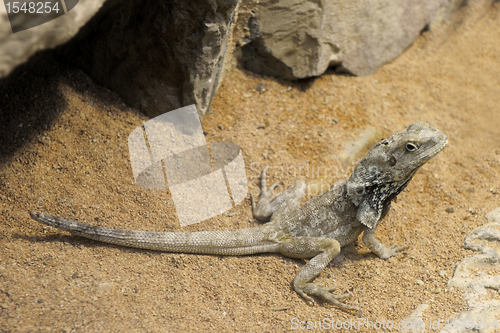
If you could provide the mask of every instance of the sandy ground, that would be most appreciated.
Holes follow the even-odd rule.
[[[276,255],[230,257],[163,253],[125,248],[89,241],[32,221],[27,212],[33,209],[83,222],[118,228],[163,231],[219,230],[259,225],[252,217],[249,198],[228,213],[188,227],[180,228],[169,191],[143,190],[134,184],[128,153],[127,138],[130,132],[148,118],[125,105],[114,93],[93,83],[85,74],[43,56],[35,59],[0,83],[0,213],[0,331],[87,331],[242,331],[286,331],[292,329],[294,321],[348,320],[357,316],[322,303],[310,306],[292,290],[291,281],[305,262]],[[297,176],[318,187],[348,177],[352,165],[341,165],[342,152],[364,135],[387,137],[414,122],[425,121],[447,133],[450,145],[418,172],[378,230],[377,236],[387,244],[409,244],[410,248],[391,260],[383,261],[368,251],[360,240],[346,247],[315,281],[336,288],[338,293],[350,292],[353,296],[345,302],[363,308],[365,318],[374,321],[401,321],[423,302],[429,305],[423,322],[451,319],[467,309],[459,291],[446,286],[457,262],[472,253],[459,247],[468,231],[484,223],[483,214],[500,205],[500,42],[500,16],[498,8],[492,8],[481,18],[464,24],[444,40],[428,32],[419,38],[405,54],[370,77],[337,76],[331,73],[307,82],[290,83],[236,69],[228,73],[203,124],[208,142],[229,141],[238,144],[244,152],[248,180],[255,186],[259,171],[269,162],[272,178],[291,185]],[[268,90],[261,94],[255,89],[263,82]]]

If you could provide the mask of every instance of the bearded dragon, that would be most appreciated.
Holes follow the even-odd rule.
[[[273,190],[279,183],[274,184],[268,189],[266,183],[266,166],[261,175],[261,191],[258,202],[252,201],[253,214],[256,219],[269,222],[256,227],[233,230],[190,232],[151,232],[115,229],[76,222],[33,211],[29,213],[31,217],[41,223],[67,231],[72,234],[103,242],[130,247],[171,252],[220,255],[249,255],[259,253],[278,253],[291,258],[310,259],[293,279],[292,285],[295,291],[310,303],[314,303],[313,296],[347,310],[358,310],[361,317],[360,308],[341,302],[350,294],[336,295],[331,293],[332,288],[325,288],[312,281],[340,251],[342,247],[354,241],[361,233],[363,243],[374,253],[383,259],[389,259],[408,247],[393,245],[388,248],[376,239],[375,234],[377,227],[389,211],[391,203],[408,184],[418,169],[444,148],[448,141],[444,133],[425,123],[415,123],[388,139],[379,141],[355,167],[350,179],[337,182],[327,191],[298,206],[305,192],[305,183],[300,181],[280,195],[273,195]]]

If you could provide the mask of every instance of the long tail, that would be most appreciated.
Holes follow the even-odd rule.
[[[267,225],[259,227],[233,230],[190,232],[152,232],[116,229],[90,225],[69,220],[37,212],[31,211],[30,216],[38,222],[67,231],[72,234],[99,241],[129,247],[172,252],[193,253],[223,255],[243,255],[268,252],[276,252],[277,244],[268,239]]]

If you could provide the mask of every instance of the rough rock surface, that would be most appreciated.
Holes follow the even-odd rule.
[[[491,333],[499,331],[497,319],[500,313],[500,300],[487,290],[500,291],[500,276],[494,275],[500,267],[500,256],[498,252],[500,241],[500,224],[497,219],[500,211],[500,206],[486,214],[485,219],[490,222],[478,228],[473,229],[466,237],[462,245],[463,248],[474,251],[475,255],[463,259],[456,266],[453,276],[448,282],[448,287],[460,289],[464,292],[462,296],[466,301],[468,311],[457,314],[454,319],[447,319],[451,323],[441,322],[427,323],[427,328],[432,328],[428,325],[434,325],[433,329],[441,329],[439,333],[463,333],[472,332]],[[416,333],[425,333],[425,323],[422,319],[423,312],[427,309],[428,305],[423,303],[402,321],[408,323],[417,323],[421,325],[408,325],[412,328],[401,332]]]
[[[489,212],[485,215],[485,219],[491,222],[495,222],[500,223],[500,207],[498,207],[493,210]]]
[[[365,76],[373,73],[381,66],[391,61],[401,54],[410,45],[423,29],[433,26],[436,19],[440,24],[448,19],[464,2],[455,0],[409,0],[397,1],[383,0],[375,3],[367,0],[357,1],[294,0],[290,1],[262,0],[256,10],[255,16],[248,22],[251,42],[243,47],[242,61],[247,69],[260,73],[291,79],[298,79],[322,75],[329,66],[340,66],[339,69],[360,76]]]
[[[500,223],[494,222],[486,224],[482,227],[472,230],[467,236],[462,246],[479,253],[473,256],[463,259],[456,267],[454,275],[447,284],[451,287],[458,287],[464,291],[463,297],[467,302],[470,311],[460,314],[459,319],[460,322],[478,323],[478,318],[484,319],[489,318],[491,323],[480,323],[475,327],[478,332],[495,332],[497,327],[491,326],[493,320],[500,315],[500,301],[491,296],[492,294],[488,290],[500,291],[500,276],[494,275],[500,267],[500,256],[497,251],[500,240]],[[459,330],[445,329],[441,332],[471,332],[467,327],[459,327]],[[479,242],[477,241],[486,241],[490,243]]]
[[[216,91],[222,75],[225,53],[238,6],[240,0],[222,0],[189,2],[181,1],[158,2],[154,1],[124,1],[110,0],[77,36],[60,50],[64,58],[82,68],[98,82],[119,93],[126,102],[152,117],[191,104],[196,104],[201,118],[205,114]]]
[[[79,32],[78,31],[98,10],[101,6],[104,0],[81,0],[76,7],[67,13],[48,22],[38,26],[25,30],[27,26],[32,26],[31,18],[25,16],[16,17],[16,25],[18,32],[14,33],[8,18],[5,6],[0,5],[0,78],[7,76],[15,67],[27,61],[36,52],[42,50],[55,47],[67,41]]]

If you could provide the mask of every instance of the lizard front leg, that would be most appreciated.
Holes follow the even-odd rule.
[[[297,208],[305,192],[305,184],[303,181],[299,181],[284,192],[278,195],[275,195],[271,192],[278,186],[280,182],[276,182],[267,190],[266,175],[269,166],[266,166],[263,170],[260,177],[260,193],[258,203],[255,202],[253,195],[251,197],[253,212],[253,216],[257,219],[263,221],[269,221],[270,219],[274,219],[275,215],[281,214],[293,210]]]
[[[357,310],[361,317],[361,310],[357,307],[340,302],[338,301],[350,297],[350,294],[336,295],[330,293],[335,288],[326,288],[311,282],[329,263],[332,259],[340,253],[341,247],[338,241],[328,238],[304,237],[292,237],[283,239],[280,243],[279,252],[286,256],[297,258],[312,258],[300,271],[293,280],[293,287],[298,294],[311,303],[315,302],[312,297],[313,296],[320,298],[345,310]]]
[[[376,229],[372,229],[365,227],[362,238],[363,243],[374,253],[383,259],[388,259],[394,256],[399,252],[405,250],[409,246],[405,245],[399,247],[395,244],[389,247],[387,247],[377,240],[374,234]]]

